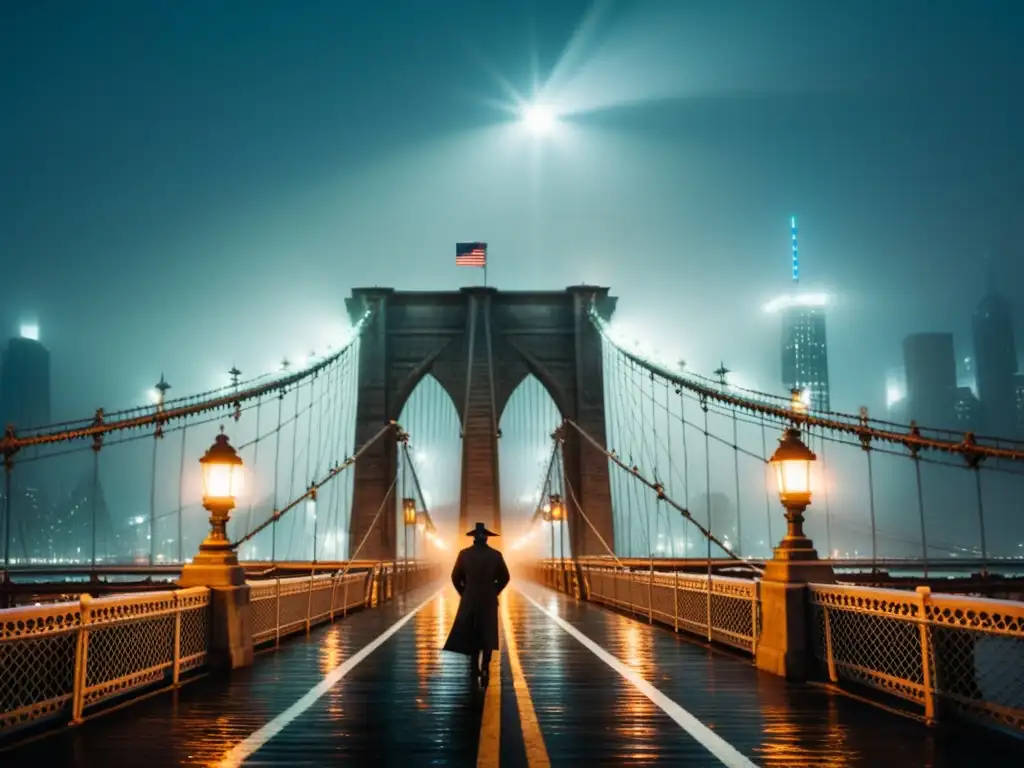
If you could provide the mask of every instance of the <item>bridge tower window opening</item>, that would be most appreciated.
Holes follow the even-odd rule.
[[[433,375],[427,374],[417,384],[403,407],[398,422],[410,437],[405,451],[399,450],[395,494],[396,542],[397,556],[412,558],[414,550],[420,558],[431,553],[428,548],[435,536],[447,546],[452,542],[463,543],[457,537],[461,467],[460,420],[455,406],[446,390]],[[430,537],[426,526],[412,525],[407,537],[402,532],[405,526],[405,512],[401,502],[405,498],[414,499],[417,513],[428,512],[431,523]],[[408,552],[404,546],[408,537]]]
[[[499,479],[503,536],[509,542],[523,542],[524,554],[546,558],[551,556],[551,531],[553,525],[555,541],[563,537],[566,557],[572,555],[565,514],[557,524],[543,518],[543,509],[549,493],[562,494],[562,476],[548,478],[553,448],[552,434],[560,425],[562,417],[554,401],[542,383],[534,376],[528,375],[519,384],[509,398],[501,415],[499,449]],[[539,510],[541,519],[535,520]]]

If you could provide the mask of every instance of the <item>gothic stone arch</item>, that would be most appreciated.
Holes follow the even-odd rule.
[[[467,288],[453,292],[402,292],[387,288],[356,288],[346,303],[353,322],[369,308],[374,312],[363,332],[360,349],[356,436],[356,446],[364,445],[387,421],[397,420],[406,401],[424,374],[432,373],[452,399],[460,418],[462,435],[462,479],[459,519],[464,531],[478,520],[501,532],[497,434],[500,416],[512,392],[531,373],[545,386],[563,416],[573,419],[598,440],[605,441],[602,343],[586,313],[592,298],[607,319],[617,303],[606,288],[582,285],[550,292],[504,292],[491,288]],[[565,445],[565,473],[590,521],[609,545],[615,547],[607,458],[569,429]],[[356,462],[349,546],[355,548],[370,528],[397,472],[397,442],[391,436],[375,444]],[[359,559],[390,559],[396,555],[396,515],[390,513],[384,513],[359,554]],[[569,501],[569,531],[576,554],[607,554],[597,537]]]

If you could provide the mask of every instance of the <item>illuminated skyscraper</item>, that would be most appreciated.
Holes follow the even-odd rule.
[[[797,390],[804,392],[810,409],[820,411],[829,411],[830,407],[825,307],[827,303],[827,296],[814,293],[799,293],[795,295],[781,297],[768,304],[765,311],[780,314],[782,323],[781,354],[782,383],[786,391]],[[799,284],[799,258],[796,219],[791,217],[791,277],[794,284]]]
[[[38,326],[22,326],[20,337],[10,339],[2,357],[2,372],[0,376],[0,423],[5,428],[9,423],[20,429],[43,426],[50,423],[50,353],[38,339]]]

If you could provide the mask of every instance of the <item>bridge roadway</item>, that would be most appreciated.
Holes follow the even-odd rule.
[[[1024,754],[1017,745],[985,732],[931,728],[817,685],[797,685],[757,671],[750,663],[657,627],[515,580],[502,602],[503,653],[486,693],[471,689],[465,658],[440,652],[458,601],[450,586],[421,589],[380,609],[363,611],[259,654],[255,665],[224,680],[209,676],[0,752],[1,766],[82,766],[263,765],[322,766],[347,761],[360,766],[620,766],[624,765],[711,766],[963,766],[980,760],[987,766],[1024,765]]]

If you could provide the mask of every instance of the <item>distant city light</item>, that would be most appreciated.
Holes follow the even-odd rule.
[[[889,380],[886,385],[886,404],[887,408],[890,408],[901,401],[905,398],[905,393],[903,387],[897,382],[893,380]]]
[[[555,113],[547,106],[540,104],[527,105],[522,111],[521,118],[523,123],[528,130],[537,135],[544,135],[549,133],[557,126],[557,119]]]
[[[828,305],[829,301],[828,295],[823,293],[815,293],[811,294],[790,295],[778,297],[767,303],[764,307],[764,311],[768,313],[775,313],[784,309],[792,307],[823,307]]]
[[[20,327],[20,337],[28,340],[38,341],[40,336],[40,330],[38,324],[22,324]]]

